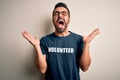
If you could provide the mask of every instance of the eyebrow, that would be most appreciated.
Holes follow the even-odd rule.
[[[57,10],[58,11],[54,11],[54,13],[57,12],[69,12],[66,10],[61,11]]]

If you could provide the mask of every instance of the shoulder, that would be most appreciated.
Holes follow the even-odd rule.
[[[41,37],[40,41],[47,40],[53,37],[55,35],[52,33],[50,34],[49,34],[45,36]]]
[[[79,34],[72,32],[71,33],[72,38],[71,36],[71,38],[75,41],[78,43],[76,44],[83,44],[83,36]]]
[[[77,38],[81,38],[82,40],[82,35],[75,33],[70,31],[71,35]]]

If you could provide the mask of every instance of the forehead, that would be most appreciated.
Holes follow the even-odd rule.
[[[58,7],[54,10],[57,11],[61,11],[59,12],[64,11],[68,11],[66,8],[62,7]]]

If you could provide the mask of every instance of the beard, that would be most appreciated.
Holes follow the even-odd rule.
[[[69,21],[65,22],[65,20],[61,18],[58,18],[56,22],[54,21],[53,21],[56,31],[60,33],[64,32],[67,28]]]
[[[67,26],[66,26],[63,28],[58,28],[56,25],[55,27],[56,31],[60,33],[64,32],[66,30]]]

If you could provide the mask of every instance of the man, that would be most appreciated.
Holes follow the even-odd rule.
[[[91,63],[91,60],[89,50],[90,43],[93,38],[98,34],[99,34],[99,29],[95,29],[91,34],[86,37],[81,37],[83,36],[74,33],[68,30],[68,25],[70,21],[70,12],[66,4],[61,2],[56,4],[53,11],[53,15],[52,17],[53,23],[55,27],[55,32],[52,33],[48,35],[41,38],[40,43],[39,40],[36,36],[35,38],[33,37],[27,32],[26,31],[22,32],[23,37],[29,41],[34,47],[37,53],[37,59],[36,63],[37,67],[40,71],[41,73],[45,73],[45,79],[48,80],[80,80],[79,69],[80,67],[83,72],[87,71]]]

